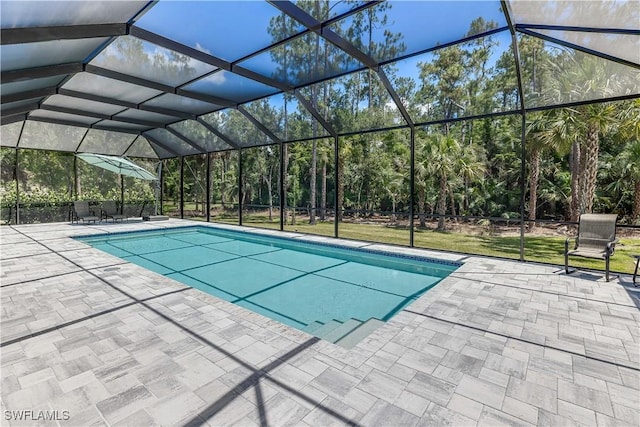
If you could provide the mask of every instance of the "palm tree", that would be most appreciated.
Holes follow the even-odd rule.
[[[529,153],[529,198],[528,217],[530,221],[529,230],[534,230],[537,208],[538,192],[541,157],[546,152],[555,151],[561,154],[566,153],[576,141],[569,125],[572,124],[573,115],[561,114],[561,110],[549,110],[536,116],[534,120],[529,123],[527,130],[526,146]],[[571,168],[576,187],[572,187],[572,200],[578,200],[578,183],[580,178],[578,164],[575,168]],[[575,197],[573,195],[575,189]]]
[[[438,199],[437,212],[439,217],[437,230],[445,231],[445,219],[447,196],[449,189],[449,181],[457,176],[465,176],[474,177],[484,172],[484,170],[480,163],[474,160],[473,157],[468,155],[467,147],[463,147],[451,136],[438,133],[431,136],[425,146],[421,157],[425,167],[430,174],[438,178]]]
[[[640,222],[640,140],[637,139],[627,145],[620,160],[625,164],[630,177],[634,184],[634,200],[632,214],[632,221],[636,223]]]
[[[571,221],[577,221],[579,213],[592,213],[597,179],[600,139],[602,135],[615,130],[619,126],[622,111],[613,104],[600,103],[580,106],[572,109],[559,110],[559,119],[553,125],[560,128],[555,130],[548,129],[572,144],[570,162],[572,172]],[[633,74],[620,69],[621,65],[579,52],[563,49],[553,59],[548,61],[548,65],[555,78],[548,81],[548,88],[543,97],[548,102],[558,103],[580,101],[591,99],[603,99],[624,93],[624,89],[637,88]]]

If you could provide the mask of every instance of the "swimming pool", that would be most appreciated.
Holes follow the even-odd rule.
[[[96,248],[215,296],[332,342],[348,347],[352,346],[459,267],[459,263],[341,247],[334,245],[200,226],[152,231],[118,233],[77,238]]]

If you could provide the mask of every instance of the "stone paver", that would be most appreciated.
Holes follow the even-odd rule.
[[[57,224],[0,227],[0,296],[2,392],[1,411],[69,411],[70,419],[38,425],[313,425],[640,425],[640,289],[633,289],[625,277],[607,283],[591,274],[564,276],[554,267],[358,242],[344,242],[347,246],[425,255],[464,262],[459,269],[349,351],[326,342],[89,247],[71,236],[195,225],[191,222],[172,219],[167,222],[81,225]],[[333,239],[288,232],[292,238],[335,243]],[[278,234],[272,230],[247,230],[258,234]],[[17,420],[4,420],[9,425],[31,425]],[[239,227],[215,225],[229,230]]]

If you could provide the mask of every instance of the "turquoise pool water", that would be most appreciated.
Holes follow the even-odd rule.
[[[78,238],[96,248],[205,292],[289,325],[335,342],[357,329],[371,330],[394,315],[460,266],[456,263],[388,254],[383,254],[299,241],[292,239],[259,235],[200,226],[183,228],[104,235]]]

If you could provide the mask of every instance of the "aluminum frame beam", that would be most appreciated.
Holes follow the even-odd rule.
[[[83,71],[83,64],[79,62],[75,63],[71,63],[51,65],[47,66],[13,70],[0,72],[0,80],[3,84],[21,81],[58,76],[62,76],[72,74]]]
[[[282,143],[282,140],[278,137],[250,114],[243,106],[239,106],[237,110],[252,123],[263,133],[272,140],[276,143]],[[271,144],[266,144],[269,145]]]
[[[182,119],[195,119],[196,116],[192,114],[164,108],[149,106],[147,106],[126,101],[122,101],[112,98],[96,95],[61,88],[57,90],[57,94],[104,103],[112,105],[116,105],[132,109],[157,113],[160,114],[167,115]]]
[[[4,117],[4,116],[0,118],[0,125],[6,125],[27,120],[28,116],[26,113],[25,114],[13,115],[14,116]],[[18,138],[18,142],[19,144],[19,140]]]
[[[89,125],[85,123],[75,122],[70,120],[58,119],[47,118],[41,117],[33,117],[29,116],[24,120],[28,121],[32,121],[63,125],[74,126],[74,127],[94,129],[111,131],[129,134],[140,135],[141,133],[147,131],[140,131],[129,129],[113,127],[100,126],[99,122]]]
[[[239,149],[241,148],[239,144],[221,132],[210,124],[200,117],[195,120],[205,127],[205,128],[221,139],[230,146],[234,149]]]
[[[565,47],[598,57],[624,65],[637,69],[640,69],[640,64],[630,61],[582,46],[533,31],[521,27],[516,30],[520,33],[533,37],[564,46]]]
[[[115,115],[110,115],[85,111],[86,110],[78,110],[70,108],[44,104],[39,106],[39,109],[47,111],[51,111],[76,115],[87,117],[92,117],[104,120],[116,121],[150,127],[156,127],[161,128],[167,125],[166,123],[157,122],[145,120],[122,117],[118,117]]]
[[[299,21],[310,30],[315,32],[320,36],[363,64],[369,69],[377,73],[383,85],[391,97],[406,122],[413,127],[413,121],[401,101],[399,96],[380,67],[380,64],[371,57],[357,48],[349,41],[339,35],[290,1],[280,1],[268,0],[268,2],[290,17]],[[379,2],[371,2],[368,7],[373,7]],[[354,70],[352,73],[359,72]],[[316,84],[317,82],[311,83]]]
[[[292,88],[283,83],[254,72],[243,67],[222,59],[213,55],[200,51],[188,46],[157,34],[134,26],[129,29],[129,34],[146,41],[168,49],[194,58],[200,61],[219,68],[226,71],[232,72],[246,78],[274,87],[283,91],[291,90]],[[216,69],[209,74],[217,72]]]
[[[30,112],[39,108],[39,103],[33,103],[8,109],[2,110],[1,117],[3,118],[12,116],[16,115],[27,114]]]
[[[166,125],[165,129],[172,134],[183,141],[184,142],[200,152],[202,154],[206,154],[207,150],[202,147],[185,136],[178,131]]]
[[[0,104],[6,104],[31,99],[43,98],[57,93],[57,87],[52,86],[50,87],[40,88],[32,90],[22,92],[18,92],[13,94],[8,95],[4,95],[0,97]]]
[[[176,152],[176,151],[165,144],[156,139],[155,137],[141,133],[141,136],[147,139],[153,148],[153,144],[154,144],[173,155],[175,159],[177,157],[181,157],[181,155]],[[160,158],[159,154],[157,158]],[[157,151],[156,154],[158,154]]]
[[[304,97],[299,91],[295,89],[294,94],[298,100],[307,110],[320,124],[332,137],[337,137],[338,133],[333,128],[324,118],[311,103],[311,102]]]
[[[125,35],[128,33],[128,24],[124,23],[113,23],[109,24],[100,24],[57,26],[34,27],[14,28],[4,28],[0,30],[0,45],[7,45],[42,42],[60,40],[110,37]]]
[[[358,49],[350,42],[340,36],[332,30],[313,17],[301,8],[289,1],[280,1],[268,0],[269,3],[288,16],[296,20],[310,30],[314,32],[361,62],[370,68],[377,70],[378,63]]]
[[[174,94],[224,107],[235,107],[237,104],[229,100],[222,98],[209,95],[196,93],[181,89],[180,86],[173,86],[164,84],[123,73],[94,65],[88,64],[83,68],[86,72],[104,77],[153,89],[170,94]]]

